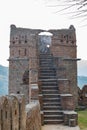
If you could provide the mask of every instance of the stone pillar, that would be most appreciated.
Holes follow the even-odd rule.
[[[41,113],[41,125],[44,125],[44,114],[42,110]]]
[[[42,87],[41,89],[42,82],[40,81],[38,81],[38,84],[39,94],[42,94]]]
[[[19,116],[20,114],[19,119],[20,119],[19,122],[20,126],[19,124],[19,130],[26,130],[26,117],[25,104],[25,96],[22,94],[21,94],[17,96],[19,103]]]
[[[1,97],[2,99],[2,125],[1,130],[11,130],[11,116],[10,115],[11,113],[9,101],[7,98],[8,97]]]
[[[38,62],[37,57],[33,57],[29,59],[29,72],[30,70],[29,76],[29,78],[30,82],[29,80],[30,85],[32,83],[37,83],[38,79]]]
[[[19,130],[19,105],[17,97],[14,95],[12,95],[8,97],[9,101],[10,101],[11,111],[11,121],[12,125],[11,123],[12,130]]]
[[[67,126],[73,127],[77,125],[78,125],[78,116],[77,112],[73,111],[64,111],[64,125],[69,125]]]
[[[26,105],[26,130],[41,130],[41,120],[40,111],[40,107],[38,101],[36,102],[32,102]]]
[[[38,88],[38,84],[30,84],[31,92],[31,101],[39,100],[38,99],[38,90],[39,92]]]
[[[43,106],[43,95],[41,94],[39,94],[39,100],[40,104],[41,116],[41,124],[44,125],[44,119]]]
[[[43,95],[41,94],[39,94],[39,99],[40,105],[40,109],[43,110]]]
[[[38,100],[38,87],[37,82],[38,78],[37,80],[38,76],[38,71],[36,70],[35,72],[35,69],[30,69],[29,78],[29,102],[31,102],[33,100]]]
[[[61,103],[63,110],[74,110],[75,108],[75,106],[72,94],[61,94]]]

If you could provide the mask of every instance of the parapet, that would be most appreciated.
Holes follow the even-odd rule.
[[[2,116],[2,118],[0,118],[0,122],[2,122],[2,124],[0,124],[0,126],[1,130],[5,130],[9,129],[10,130],[10,128],[17,130],[19,130],[19,126],[20,126],[20,130],[26,130],[26,117],[25,106],[24,102],[19,102],[22,100],[23,100],[24,97],[20,95],[18,95],[12,94],[14,95],[9,95],[0,97],[0,113]],[[20,101],[19,98],[20,96],[21,96]]]

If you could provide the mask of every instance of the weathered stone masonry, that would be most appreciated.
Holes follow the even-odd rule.
[[[32,103],[29,104],[25,106],[25,99],[24,95],[20,94],[13,94],[9,95],[0,97],[0,130],[35,130],[33,129],[40,130],[41,128],[41,122],[40,111],[40,107],[38,102]]]
[[[45,96],[53,100],[52,94],[50,96],[50,91],[47,96],[46,93],[44,95],[43,90],[45,93],[45,89],[42,90],[43,84],[46,82],[50,85],[54,84],[53,88],[57,87],[59,89],[55,89],[52,91],[56,91],[56,94],[52,93],[56,96],[56,100],[60,101],[61,109],[64,116],[63,117],[63,121],[65,116],[67,116],[67,120],[65,123],[66,124],[73,121],[77,126],[77,115],[74,111],[75,108],[78,104],[77,83],[77,55],[76,36],[75,29],[73,25],[70,26],[69,29],[51,30],[45,31],[46,30],[34,29],[18,28],[14,25],[11,25],[10,38],[10,47],[9,68],[9,93],[22,94],[22,92],[25,96],[26,100],[26,104],[34,100],[34,101],[38,99],[39,96],[39,98],[41,109],[42,125],[43,123],[43,119],[45,123],[44,117],[48,115],[44,115],[45,109],[43,104],[47,102],[43,101],[46,99]],[[41,75],[40,69],[41,71],[41,69],[45,71],[46,68],[46,75]],[[70,114],[75,115],[72,120],[68,116]],[[48,72],[50,70],[54,70],[56,71],[52,72],[50,76]],[[45,33],[43,32],[48,32],[52,35],[45,35]],[[72,111],[72,112],[67,114],[66,110],[68,110]],[[53,80],[52,77],[53,73],[54,73]],[[47,75],[48,79],[45,79]],[[41,35],[42,31],[44,34]],[[42,80],[45,81],[45,82],[40,81]],[[53,115],[49,115],[47,116],[51,116]],[[44,78],[40,77],[43,76]]]
[[[14,25],[11,25],[10,40],[10,48],[9,67],[9,93],[24,93],[26,96],[26,100],[28,103],[29,99],[29,85],[32,83],[37,83],[38,81],[38,67],[39,69],[38,60],[38,49],[39,35],[40,33],[45,31],[46,30],[28,29],[22,28],[18,28]],[[51,41],[51,45],[50,48],[51,52],[53,55],[54,56],[57,67],[58,73],[58,78],[65,78],[69,80],[70,84],[71,93],[73,94],[75,98],[75,102],[77,102],[77,61],[76,56],[77,58],[76,51],[77,53],[75,28],[71,25],[69,29],[51,30],[49,30],[47,31],[53,34]],[[24,77],[24,73],[28,73],[30,74]],[[23,81],[26,80],[28,81]]]

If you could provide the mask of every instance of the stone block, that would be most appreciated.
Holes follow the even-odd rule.
[[[31,101],[39,100],[38,99],[38,95],[39,91],[38,88],[38,84],[30,84],[31,90]]]
[[[39,94],[39,99],[40,105],[40,109],[43,110],[43,95],[41,94]]]
[[[41,118],[40,111],[40,107],[38,102],[31,102],[30,104],[26,105],[26,130],[41,130]]]
[[[44,125],[44,115],[43,111],[39,112],[41,113],[41,125]]]
[[[61,94],[61,103],[63,110],[74,110],[75,108],[75,106],[72,94]]]
[[[71,127],[75,127],[76,125],[76,120],[74,119],[69,119],[69,126]]]
[[[58,83],[59,93],[61,94],[65,94],[70,93],[70,83],[68,79],[58,79]]]
[[[5,97],[1,97],[2,99],[2,109],[1,113],[2,117],[2,122],[1,120],[2,124],[2,130],[11,130],[11,118],[10,114],[11,114],[10,104],[8,99],[5,95]]]
[[[65,111],[63,112],[64,116],[64,125],[69,125],[67,126],[76,127],[74,126],[78,125],[78,116],[77,112],[73,111]]]

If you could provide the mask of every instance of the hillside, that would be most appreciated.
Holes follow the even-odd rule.
[[[87,84],[87,60],[81,60],[77,62],[78,74],[78,78],[77,76],[78,82],[78,86],[81,88],[85,85]]]
[[[77,77],[78,83],[78,87],[82,88],[84,85],[87,85],[87,77],[85,76],[79,76]]]
[[[0,65],[0,95],[6,95],[8,92],[8,67],[7,67]]]

